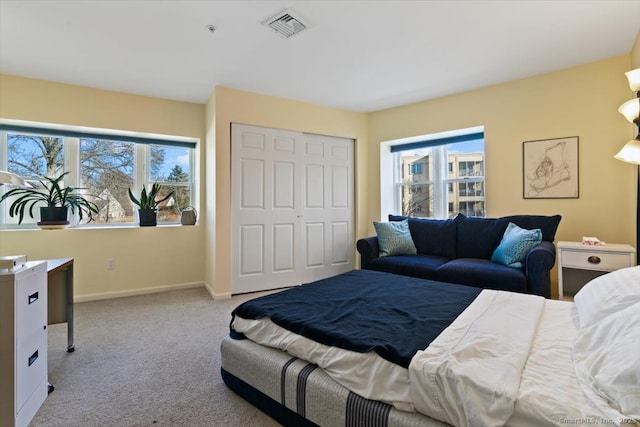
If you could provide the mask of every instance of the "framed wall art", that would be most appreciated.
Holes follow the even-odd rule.
[[[572,137],[558,138],[523,142],[523,199],[579,198],[578,151],[578,136]]]

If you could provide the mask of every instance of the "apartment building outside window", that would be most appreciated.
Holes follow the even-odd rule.
[[[462,213],[468,216],[485,216],[484,157],[484,132],[477,132],[467,135],[461,135],[454,138],[443,138],[421,142],[395,145],[391,147],[396,170],[394,188],[395,212],[406,216],[440,218],[450,218]]]
[[[174,195],[158,207],[158,224],[180,223],[180,210],[192,204],[195,184],[193,180],[195,142],[176,140],[164,140],[134,136],[123,137],[117,133],[94,134],[67,129],[49,129],[2,124],[0,128],[0,169],[16,173],[35,185],[42,176],[56,177],[65,172],[70,172],[65,178],[64,186],[72,186],[82,188],[81,192],[98,205],[99,211],[91,224],[100,226],[137,224],[136,208],[128,198],[129,187],[136,194],[143,184],[148,188],[155,182],[160,183],[162,190],[161,195],[173,191]],[[8,200],[0,206],[0,224],[5,228],[18,227],[18,217],[11,217],[7,213],[12,200]],[[22,223],[25,228],[35,225],[38,220],[37,211],[33,219],[26,215]],[[70,218],[73,225],[85,225],[86,219],[81,224],[74,218]],[[0,190],[0,194],[8,189],[4,185]]]

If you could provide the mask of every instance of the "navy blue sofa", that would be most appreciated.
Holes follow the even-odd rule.
[[[357,241],[357,249],[361,255],[361,268],[409,276],[490,289],[494,289],[528,293],[550,298],[550,271],[555,263],[556,254],[553,242],[561,216],[517,215],[498,218],[467,217],[459,213],[455,218],[444,220],[427,219],[390,215],[388,220],[393,221],[408,219],[409,230],[417,250],[417,255],[379,256],[378,240],[376,236],[364,238]],[[540,229],[542,233],[542,242],[528,252],[522,269],[509,267],[491,261],[492,254],[500,243],[510,221],[524,229]]]

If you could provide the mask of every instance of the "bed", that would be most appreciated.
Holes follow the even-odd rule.
[[[632,267],[595,278],[576,295],[575,303],[549,300],[537,296],[466,287],[372,271],[359,270],[248,301],[233,310],[230,336],[221,343],[222,375],[228,387],[284,425],[369,426],[478,426],[501,425],[531,426],[550,425],[636,425],[640,416],[640,267]]]

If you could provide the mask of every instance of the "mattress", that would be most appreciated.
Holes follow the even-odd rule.
[[[481,289],[367,270],[355,270],[340,275],[245,302],[233,311],[231,329],[255,342],[282,350],[294,356],[317,364],[338,383],[368,399],[390,403],[400,410],[413,411],[407,366],[416,352],[423,349],[467,307],[481,293]]]
[[[252,319],[235,318],[234,324],[249,340],[226,340],[223,344],[223,375],[254,390],[248,395],[262,395],[271,400],[271,405],[323,425],[441,425],[436,419],[456,425],[494,425],[537,426],[571,424],[615,425],[634,424],[633,418],[625,418],[587,391],[575,363],[575,337],[593,335],[584,327],[585,311],[584,304],[547,300],[533,296],[485,290],[424,350],[418,351],[407,368],[391,363],[372,352],[361,353],[323,345],[277,325],[267,317]],[[637,335],[637,328],[623,319],[621,324]],[[458,364],[465,352],[472,363]],[[605,334],[618,336],[617,329],[605,329]],[[620,280],[612,281],[615,291],[619,293]],[[438,375],[422,367],[434,365]],[[638,391],[631,379],[631,395]],[[590,304],[602,312],[602,304]],[[597,294],[589,300],[603,301]],[[632,409],[638,403],[630,396]],[[613,348],[605,353],[620,354]],[[620,299],[629,305],[626,294]],[[630,381],[622,377],[622,386]]]
[[[270,347],[276,347],[301,359],[313,361],[321,367],[325,373],[346,388],[366,398],[387,403],[401,410],[408,411],[413,411],[413,407],[409,385],[409,370],[390,362],[381,357],[374,352],[361,353],[321,344],[291,332],[275,324],[268,318],[252,320],[235,317],[234,326],[248,335],[252,341]]]
[[[421,414],[397,409],[393,405],[364,398],[343,386],[329,376],[325,370],[280,350],[263,346],[250,340],[236,340],[227,337],[222,344],[222,367],[228,373],[265,394],[283,406],[319,425],[334,426],[362,425],[367,426],[387,425],[392,426],[427,426],[448,425]],[[593,407],[582,391],[575,375],[571,357],[571,343],[576,330],[577,321],[574,305],[570,302],[547,300],[544,313],[540,321],[538,333],[523,371],[518,397],[513,415],[507,425],[536,427],[571,423],[576,424],[576,420],[601,420],[605,419]],[[403,388],[392,382],[391,377],[385,377],[385,369],[390,369],[402,383],[408,383],[408,370],[378,359],[382,366],[368,363],[377,356],[359,354],[361,364],[357,360],[358,354],[334,348],[336,360],[343,360],[355,366],[368,366],[373,370],[368,373],[352,376],[348,384],[357,380],[364,389],[371,387],[370,378],[384,390],[387,401],[407,401],[408,397],[408,384]],[[280,339],[307,340],[281,328],[265,319],[260,322],[270,325],[269,331],[279,330]],[[367,417],[370,412],[381,415],[384,420],[375,422]],[[346,422],[349,416],[359,418],[361,425]],[[305,343],[313,347],[318,343]],[[300,406],[300,401],[308,403]]]
[[[284,425],[302,425],[305,419],[316,425],[331,427],[335,426],[356,427],[429,427],[448,426],[446,424],[414,412],[400,411],[385,403],[366,399],[340,385],[332,379],[321,369],[314,365],[275,349],[262,346],[249,340],[236,340],[226,337],[221,344],[222,377],[227,385],[235,392]]]

